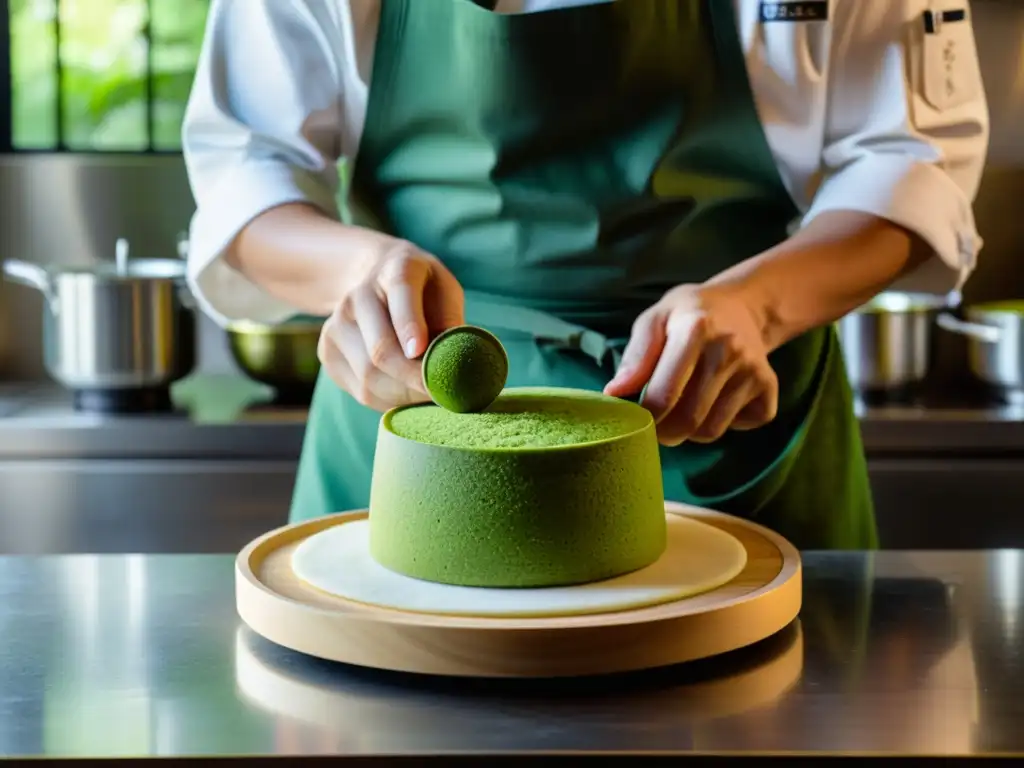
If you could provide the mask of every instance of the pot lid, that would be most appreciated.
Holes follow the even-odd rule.
[[[118,238],[115,247],[115,258],[113,262],[106,261],[86,266],[52,266],[47,269],[52,276],[67,275],[91,275],[107,279],[180,279],[186,275],[186,262],[181,259],[171,258],[149,259],[136,259],[130,258],[128,241],[124,238]]]
[[[51,266],[47,269],[53,276],[70,275],[90,275],[110,279],[174,279],[183,278],[186,274],[186,263],[175,259],[133,259],[121,268],[115,263],[106,262],[90,265],[64,266]]]
[[[942,295],[888,291],[879,294],[860,308],[860,312],[902,312],[925,311],[954,306],[958,303],[951,295]]]

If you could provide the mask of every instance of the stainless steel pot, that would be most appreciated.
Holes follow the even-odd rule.
[[[91,267],[45,267],[13,259],[3,262],[3,273],[9,280],[38,289],[44,296],[43,348],[45,369],[57,382],[74,391],[162,390],[189,374],[195,366],[196,350],[195,307],[185,281],[185,263],[178,259],[128,259],[128,243],[118,240],[116,261]]]
[[[933,324],[939,311],[951,302],[947,297],[886,291],[841,319],[838,327],[845,364],[851,385],[857,392],[877,394],[897,393],[920,384],[928,374],[933,348]]]
[[[963,320],[950,313],[942,313],[938,318],[938,324],[945,330],[967,337],[969,366],[974,376],[1004,401],[1016,404],[1024,404],[1024,318],[1024,302],[1010,301],[986,303],[966,307],[963,311]]]

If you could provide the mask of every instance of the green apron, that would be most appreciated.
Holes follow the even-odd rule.
[[[443,261],[466,289],[466,319],[498,334],[511,359],[508,386],[539,385],[600,389],[610,380],[635,317],[676,284],[700,282],[781,242],[798,214],[778,172],[752,99],[731,0],[620,0],[525,14],[501,15],[470,0],[383,0],[365,128],[352,176],[352,199],[380,229],[413,242]],[[661,451],[666,498],[757,519],[803,548],[874,548],[876,541],[872,503],[859,431],[834,328],[815,329],[778,349],[770,358],[781,384],[778,417],[755,431],[731,431],[713,444],[688,443]],[[291,511],[292,521],[367,506],[379,414],[360,405],[321,374],[312,405]]]

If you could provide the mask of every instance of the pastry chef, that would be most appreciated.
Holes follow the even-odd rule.
[[[959,289],[972,271],[981,245],[971,210],[988,144],[988,118],[968,0],[214,0],[183,130],[184,154],[198,208],[191,226],[189,279],[206,312],[221,322],[243,319],[277,324],[299,314],[327,317],[318,348],[323,367],[310,412],[291,513],[295,520],[366,506],[380,411],[424,399],[418,361],[433,334],[465,321],[497,332],[510,353],[509,384],[596,388],[623,398],[640,394],[657,421],[667,498],[743,515],[775,529],[803,548],[873,548],[877,542],[866,462],[833,322],[886,288],[943,294]],[[349,184],[339,193],[339,166],[351,169]]]

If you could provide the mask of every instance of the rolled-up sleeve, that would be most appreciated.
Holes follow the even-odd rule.
[[[974,268],[982,242],[976,230],[972,204],[979,185],[988,147],[989,118],[967,0],[833,0],[832,43],[829,59],[829,89],[820,184],[804,220],[805,224],[827,210],[854,210],[876,215],[918,234],[930,247],[934,255],[918,268],[900,278],[892,289],[941,294],[960,289]],[[926,32],[926,14],[933,10],[935,23]]]
[[[183,152],[196,209],[189,231],[188,280],[203,310],[221,324],[238,319],[275,323],[295,314],[295,309],[271,296],[224,261],[224,254],[241,230],[255,217],[273,207],[292,202],[306,202],[337,218],[338,160],[341,150],[341,80],[331,50],[338,50],[329,4],[320,0],[214,0],[182,129]]]

